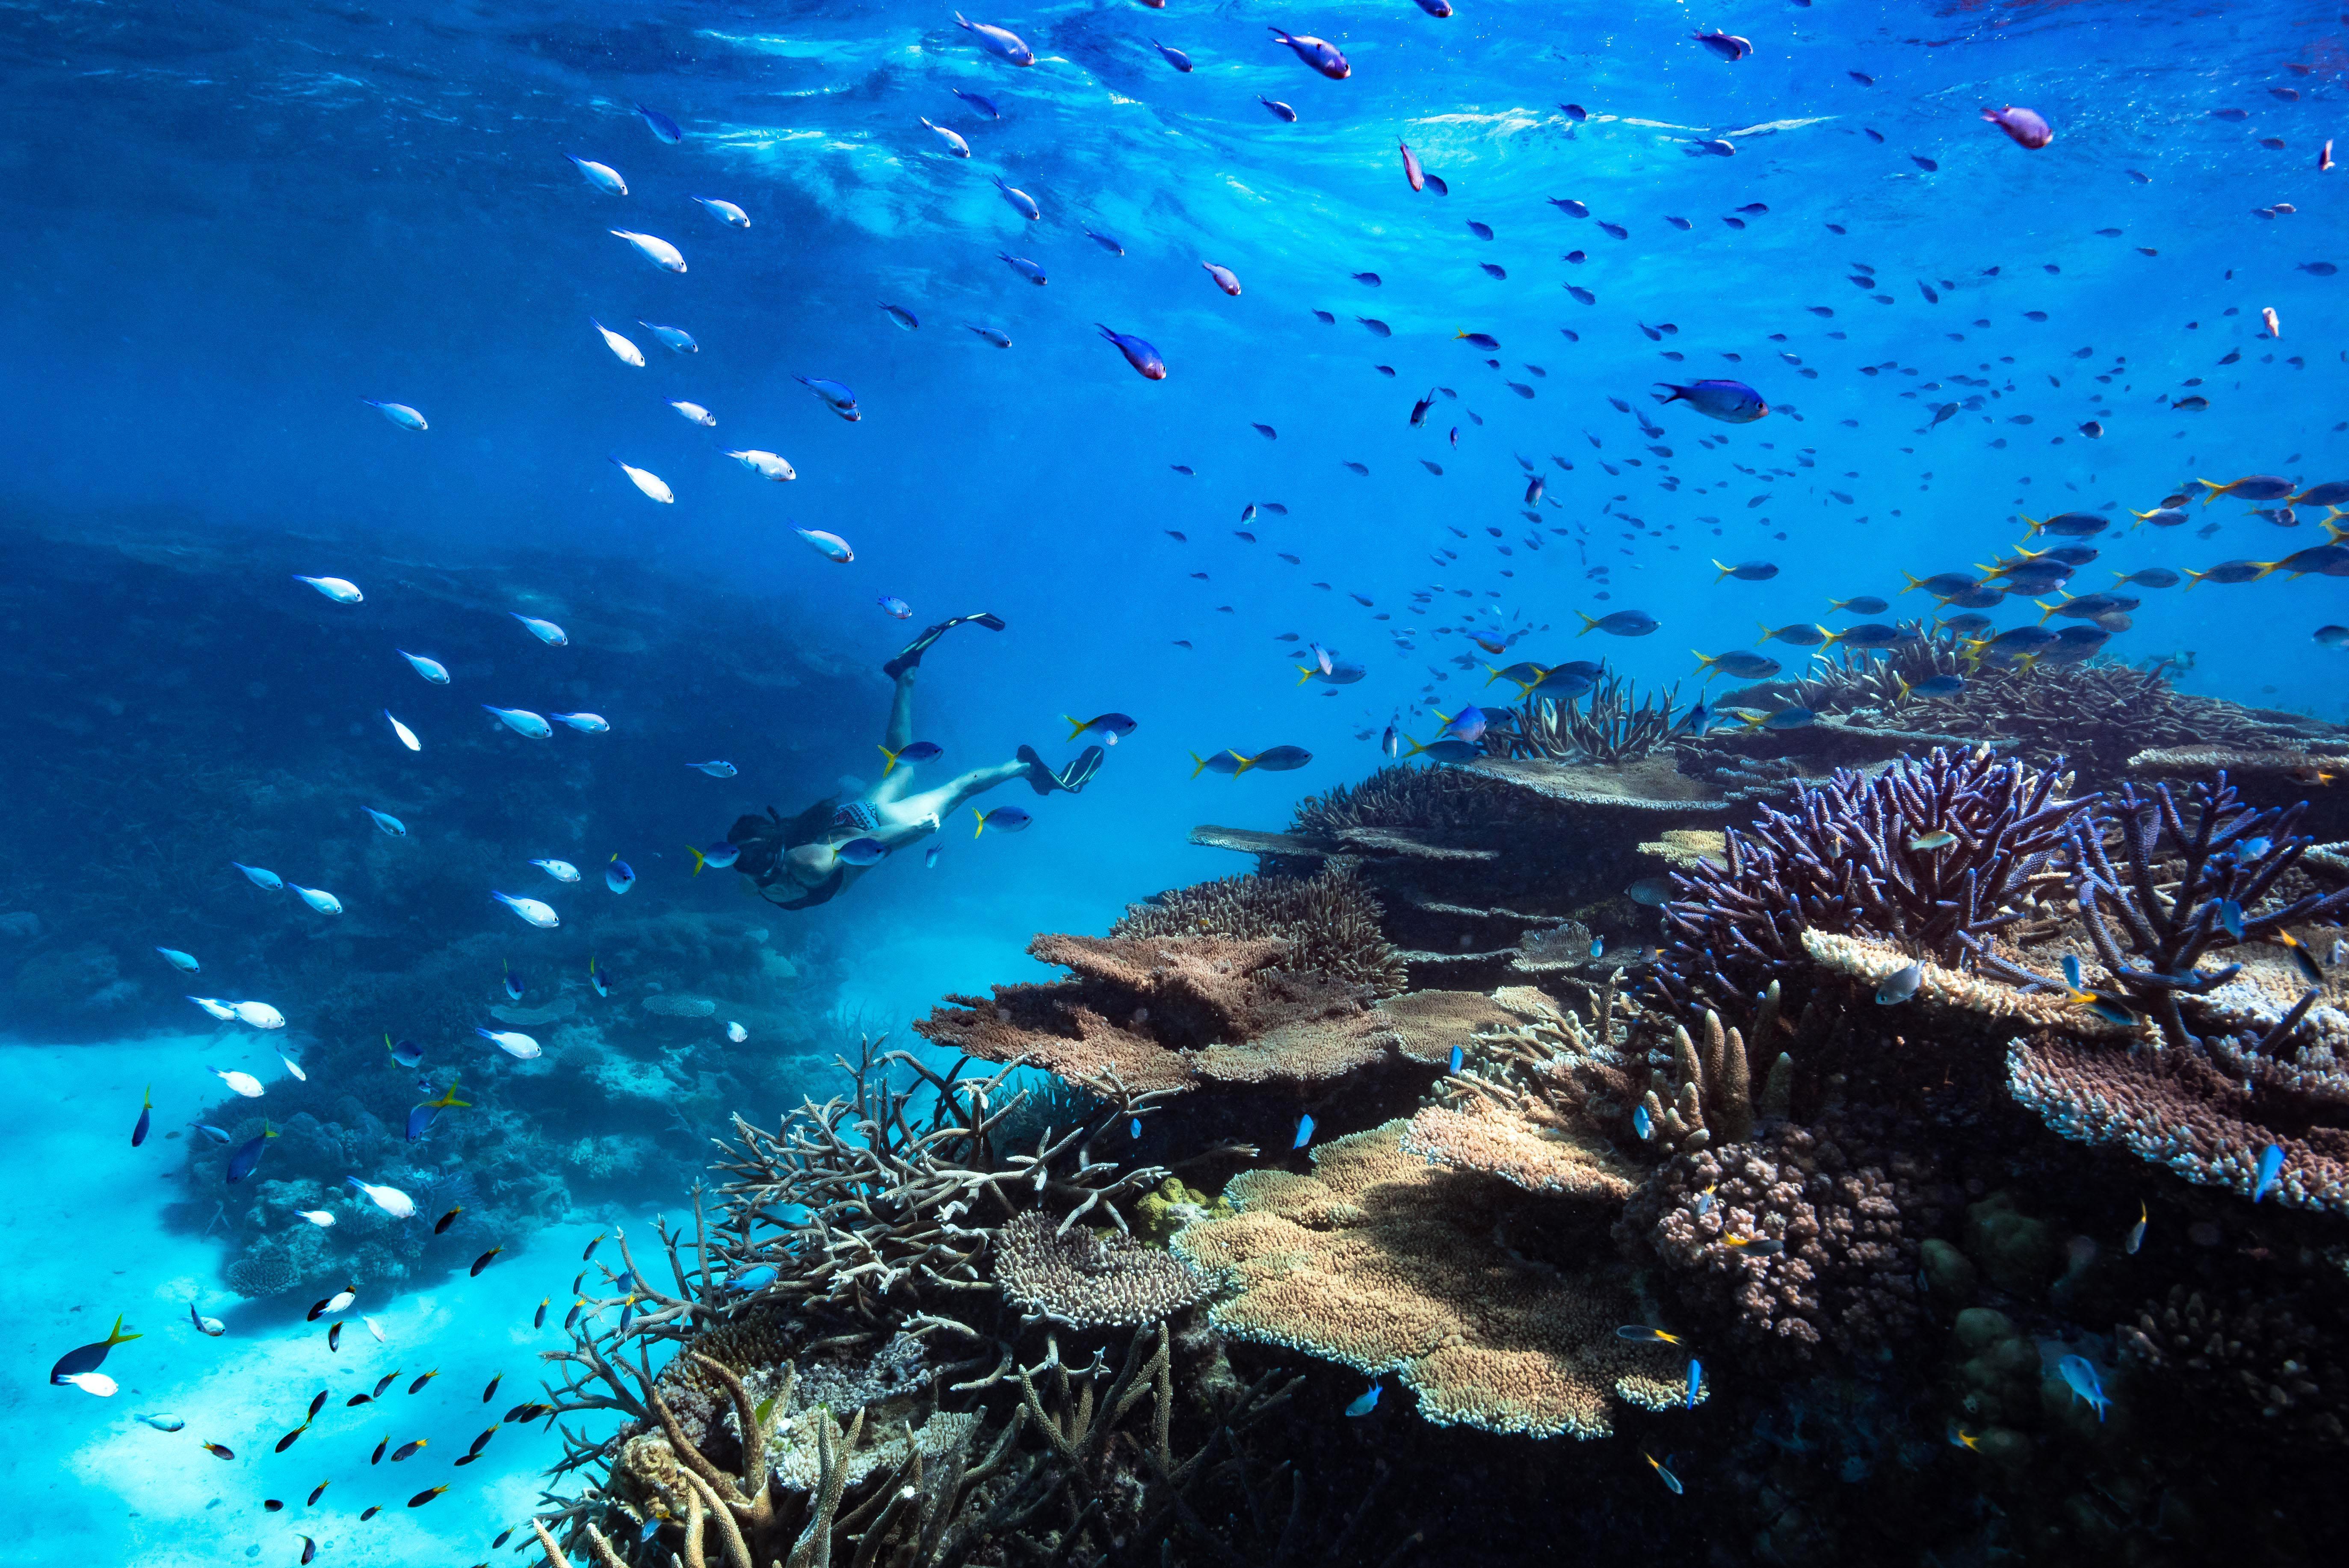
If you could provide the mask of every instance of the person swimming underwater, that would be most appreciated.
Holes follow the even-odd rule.
[[[927,790],[915,788],[916,763],[894,764],[873,784],[845,804],[830,796],[787,820],[773,810],[740,818],[726,837],[740,850],[734,868],[750,878],[760,895],[782,909],[801,910],[828,902],[870,867],[843,861],[838,851],[852,841],[869,838],[892,851],[938,830],[945,820],[972,798],[1014,779],[1025,779],[1038,794],[1079,793],[1098,771],[1105,755],[1102,746],[1091,746],[1061,770],[1049,769],[1031,747],[1021,745],[1012,761],[971,770]],[[912,699],[916,676],[924,655],[946,632],[968,622],[999,632],[1006,623],[984,611],[931,625],[882,668],[895,683],[882,748],[894,758],[913,741]]]

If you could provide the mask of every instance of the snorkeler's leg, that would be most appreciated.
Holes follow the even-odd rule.
[[[1026,763],[1015,761],[971,770],[948,782],[919,794],[906,796],[890,804],[888,814],[896,828],[881,836],[895,848],[899,831],[915,838],[938,826],[971,799],[1011,780],[1027,777],[1030,770]]]
[[[945,633],[964,623],[976,623],[996,631],[1003,630],[1006,623],[988,611],[951,618],[926,629],[904,649],[883,666],[884,673],[895,679],[905,670],[918,665],[922,656]]]
[[[892,703],[880,748],[890,759],[879,780],[868,790],[867,799],[875,805],[895,801],[915,787],[917,779],[911,764],[900,769],[895,757],[913,740],[912,700],[918,664],[904,666],[895,676]]]

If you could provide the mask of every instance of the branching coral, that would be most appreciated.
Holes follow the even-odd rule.
[[[739,1123],[714,1220],[698,1191],[691,1233],[658,1232],[666,1279],[651,1277],[620,1234],[619,1265],[573,1326],[570,1348],[549,1353],[557,1415],[614,1411],[624,1424],[603,1439],[566,1428],[564,1472],[588,1478],[579,1496],[549,1495],[536,1528],[551,1563],[566,1563],[559,1533],[602,1567],[856,1563],[916,1568],[974,1562],[1158,1563],[1178,1540],[1220,1561],[1266,1560],[1273,1546],[1231,1511],[1250,1483],[1245,1435],[1296,1387],[1275,1375],[1177,1400],[1170,1313],[1200,1289],[1182,1263],[1081,1227],[1164,1172],[1119,1167],[1093,1152],[1103,1132],[1151,1106],[1108,1079],[1093,1084],[1097,1113],[1027,1155],[995,1147],[1019,1100],[996,1103],[1011,1069],[978,1083],[867,1047],[849,1068],[850,1093],[793,1113],[771,1134]],[[1058,1335],[1086,1312],[1100,1322],[1088,1359],[1064,1358]],[[652,1352],[666,1346],[678,1353],[656,1374]],[[1019,1346],[1042,1336],[1032,1360]]]
[[[1659,958],[1658,979],[1678,1003],[1747,1015],[1753,998],[1771,981],[1791,975],[1805,963],[1800,934],[1812,928],[1892,939],[1944,965],[1956,965],[1984,935],[2021,918],[2010,906],[2048,865],[2085,803],[2059,799],[2057,775],[1997,760],[1984,748],[1960,757],[1937,748],[1923,761],[1902,760],[1874,778],[1840,770],[1824,786],[1800,788],[1786,811],[1763,805],[1753,830],[1728,831],[1726,861],[1672,874],[1679,895],[1664,907],[1672,941]]]
[[[1940,1217],[1930,1210],[1930,1171],[1918,1156],[1849,1147],[1833,1132],[1785,1124],[1754,1140],[1678,1157],[1653,1175],[1628,1204],[1617,1233],[1635,1255],[1655,1265],[1651,1280],[1689,1326],[1716,1328],[1775,1361],[1800,1364],[1822,1345],[1844,1356],[1863,1356],[1921,1325],[1917,1289],[1918,1243],[1910,1224],[1911,1212],[1930,1228]]]
[[[1635,1316],[1635,1304],[1603,1255],[1540,1263],[1503,1241],[1516,1224],[1539,1228],[1509,1202],[1571,1206],[1565,1197],[1531,1198],[1477,1172],[1444,1169],[1402,1150],[1405,1123],[1395,1121],[1317,1147],[1310,1178],[1275,1171],[1246,1172],[1226,1189],[1238,1214],[1188,1225],[1175,1239],[1175,1251],[1229,1280],[1235,1294],[1211,1310],[1214,1325],[1237,1337],[1295,1349],[1379,1377],[1392,1372],[1419,1395],[1421,1413],[1431,1422],[1539,1436],[1603,1437],[1612,1430],[1610,1398],[1661,1408],[1684,1397],[1680,1361],[1656,1347],[1626,1343],[1613,1329]]]
[[[1381,930],[1381,906],[1350,870],[1334,866],[1309,879],[1253,874],[1202,883],[1162,894],[1149,903],[1132,906],[1109,930],[1112,939],[1204,935],[1241,942],[1278,940],[1287,948],[1273,966],[1285,971],[1319,973],[1368,987],[1375,995],[1392,995],[1405,986],[1405,965]]]
[[[2230,1300],[2213,1300],[2179,1284],[2164,1299],[2147,1303],[2133,1321],[2118,1326],[2115,1335],[2126,1355],[2169,1381],[2199,1422],[2228,1418],[2256,1442],[2282,1430],[2293,1441],[2336,1450],[2349,1446],[2342,1408],[2344,1390],[2349,1390],[2349,1366],[2343,1361],[2337,1315],[2313,1309],[2336,1320],[2329,1332],[2311,1321],[2312,1304],[2302,1300],[2261,1298],[2241,1291]]]
[[[1554,760],[1614,762],[1633,760],[1653,752],[1671,738],[1677,685],[1659,696],[1651,691],[1640,695],[1629,678],[1609,673],[1581,698],[1553,699],[1536,688],[1518,707],[1507,710],[1506,721],[1487,729],[1486,748],[1491,755],[1512,758],[1541,758]]]
[[[2116,868],[2095,819],[2084,817],[2070,824],[2079,909],[2099,956],[2137,1006],[2152,1016],[2172,1048],[2185,1047],[2189,1038],[2178,998],[2206,993],[2236,975],[2239,965],[2205,972],[2199,967],[2205,954],[2300,924],[2336,920],[2349,909],[2349,891],[2312,892],[2266,909],[2259,908],[2313,841],[2292,834],[2305,806],[2258,811],[2242,805],[2222,772],[2190,787],[2190,825],[2167,783],[2147,791],[2125,783],[2114,806],[2124,868]]]

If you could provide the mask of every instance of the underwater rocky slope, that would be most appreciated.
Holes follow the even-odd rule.
[[[1788,742],[1529,741],[1592,718],[1528,708],[1467,764],[1387,773],[1304,803],[1288,830],[1202,828],[1198,839],[1260,855],[1258,871],[1136,904],[1105,936],[1040,935],[1030,950],[1065,975],[948,999],[916,1027],[935,1049],[853,1051],[834,1091],[766,1126],[741,1118],[691,1216],[603,1260],[550,1387],[568,1443],[541,1538],[556,1563],[1308,1563],[1595,1562],[2317,1562],[2323,1531],[2307,1504],[2341,1460],[2349,1389],[2349,1018],[2339,980],[2349,889],[2333,730],[2170,692],[2158,675],[2093,665],[1980,678],[1967,710],[1850,712]],[[2064,713],[2084,765],[2042,750]]]
[[[0,872],[0,970],[15,1026],[60,1040],[212,1028],[208,1065],[233,1067],[248,1052],[267,1097],[158,1100],[158,1136],[187,1149],[177,1222],[224,1238],[222,1284],[243,1296],[326,1294],[349,1283],[386,1287],[447,1271],[573,1208],[685,1180],[735,1106],[789,1101],[817,1061],[840,966],[823,932],[783,923],[716,877],[679,892],[683,843],[714,838],[733,800],[681,788],[682,759],[721,743],[762,777],[822,784],[768,717],[786,702],[814,723],[870,707],[848,671],[783,646],[768,628],[771,606],[626,565],[512,552],[495,567],[428,563],[339,542],[243,536],[141,514],[0,529],[0,676],[16,695],[19,746],[5,768],[15,821],[79,825],[72,834],[15,834]],[[610,735],[568,735],[537,751],[471,706],[502,692],[552,708],[609,705],[628,717]],[[355,1171],[464,1216],[441,1236],[359,1205],[332,1230],[304,1223]],[[490,888],[532,893],[554,884],[514,851],[577,861],[588,884],[559,931],[531,934],[490,901]],[[374,587],[364,624],[285,582],[324,560]],[[201,1014],[185,994],[268,999],[287,1022],[266,1035]],[[432,768],[412,767],[378,715],[386,707],[414,719],[457,712],[431,728]],[[233,861],[335,892],[343,912],[329,915],[247,881]],[[544,1047],[535,1061],[510,1060],[474,1035],[481,1027],[526,1030]],[[396,657],[394,646],[432,653],[452,672],[454,692],[427,685]],[[600,868],[623,851],[647,873],[625,898],[605,892]],[[546,649],[511,619],[520,612],[561,622],[570,644]],[[238,1184],[223,1181],[233,1152],[268,1132],[257,1171]],[[447,1096],[458,1101],[410,1133],[410,1107]],[[191,952],[202,968],[185,975],[157,953]],[[274,1048],[301,1066],[299,1079],[269,1060]],[[378,830],[370,807],[407,830]]]

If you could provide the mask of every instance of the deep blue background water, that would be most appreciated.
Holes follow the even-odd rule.
[[[967,767],[1030,742],[1065,757],[1060,717],[1123,709],[1141,722],[1082,799],[1042,801],[1025,837],[978,841],[950,826],[937,872],[895,862],[812,916],[854,956],[849,1001],[886,1022],[954,986],[1016,977],[1030,931],[1098,928],[1132,898],[1242,866],[1181,840],[1195,821],[1280,826],[1298,794],[1364,775],[1382,759],[1360,732],[1462,691],[1456,634],[1392,650],[1412,590],[1440,583],[1534,628],[1520,657],[1609,656],[1642,680],[1685,680],[1691,646],[1711,650],[2013,545],[2024,513],[2150,507],[2193,475],[2349,478],[2340,301],[2343,179],[2316,170],[2349,63],[2333,6],[2070,5],[1561,7],[1473,0],[1442,21],[1401,0],[1344,10],[1174,4],[988,12],[1037,48],[1025,71],[980,52],[943,5],[30,5],[0,11],[10,89],[0,100],[0,384],[9,388],[0,504],[12,527],[99,532],[153,517],[246,541],[269,572],[338,573],[336,545],[466,564],[552,552],[660,573],[707,590],[726,660],[877,666],[906,634],[874,601],[901,594],[918,619],[991,607],[1009,633],[958,632],[926,666],[918,730]],[[2309,634],[2349,615],[2337,578],[2148,592],[2116,656],[2195,652],[2192,688],[2340,717],[2339,655]],[[661,695],[745,769],[724,784],[678,769],[678,795],[717,838],[739,810],[797,804],[871,773],[886,684],[872,673],[868,725],[776,695],[694,716],[690,690]],[[2275,557],[2320,539],[2313,515],[2283,531],[2222,500],[2186,528],[2097,541],[2118,569]],[[1725,373],[1751,380],[1778,412],[1735,429],[1647,400],[1653,382]],[[1189,752],[1289,743],[1317,754],[1301,773],[1191,780]],[[1297,683],[1284,631],[1367,660],[1371,677],[1333,695]],[[1327,82],[1269,40],[1268,23],[1336,40],[1354,75]],[[1647,640],[1573,639],[1574,614],[1629,607],[1666,622]],[[1977,115],[2011,101],[2044,113],[2057,140],[2025,152]],[[1172,375],[1145,383],[1094,332],[1098,321],[1152,340]],[[683,277],[647,267],[609,229],[650,231],[685,251]],[[719,455],[721,444],[781,451],[801,478],[771,485]],[[1522,456],[1547,480],[1538,552],[1524,546]],[[849,382],[864,418],[843,424],[793,380]],[[678,501],[657,507],[605,460],[613,453],[665,476]],[[1717,25],[1753,40],[1753,57],[1727,65],[1689,38]],[[843,534],[858,560],[835,567],[792,538],[793,525]],[[624,367],[595,338],[591,315],[636,337],[651,365]],[[1402,138],[1451,191],[1412,193],[1394,152]],[[1779,563],[1769,583],[1715,582],[1712,557]],[[632,193],[604,196],[563,154],[614,164]],[[701,352],[667,356],[636,320],[687,326]],[[53,846],[88,824],[12,820],[5,831]],[[150,637],[159,676],[172,661],[168,628],[92,628],[91,637]],[[644,101],[683,125],[682,145],[657,143],[631,108]],[[429,434],[394,429],[364,397],[421,407]],[[688,195],[738,201],[754,226],[727,230]],[[1926,432],[1932,405],[1976,392],[1985,406]],[[968,135],[974,159],[945,157],[921,116]],[[1042,203],[1030,224],[994,193],[994,173]],[[68,684],[81,658],[65,646],[28,651]],[[1458,392],[1412,430],[1412,401],[1438,384]],[[715,432],[678,419],[665,397],[706,404]],[[1023,283],[997,252],[1042,263],[1050,286]],[[1233,267],[1246,292],[1217,293],[1200,263]],[[1497,335],[1499,372],[1454,335]],[[1178,76],[1149,46],[1154,35],[1197,65]],[[735,896],[712,877],[667,896]],[[951,94],[992,96],[997,122]]]

